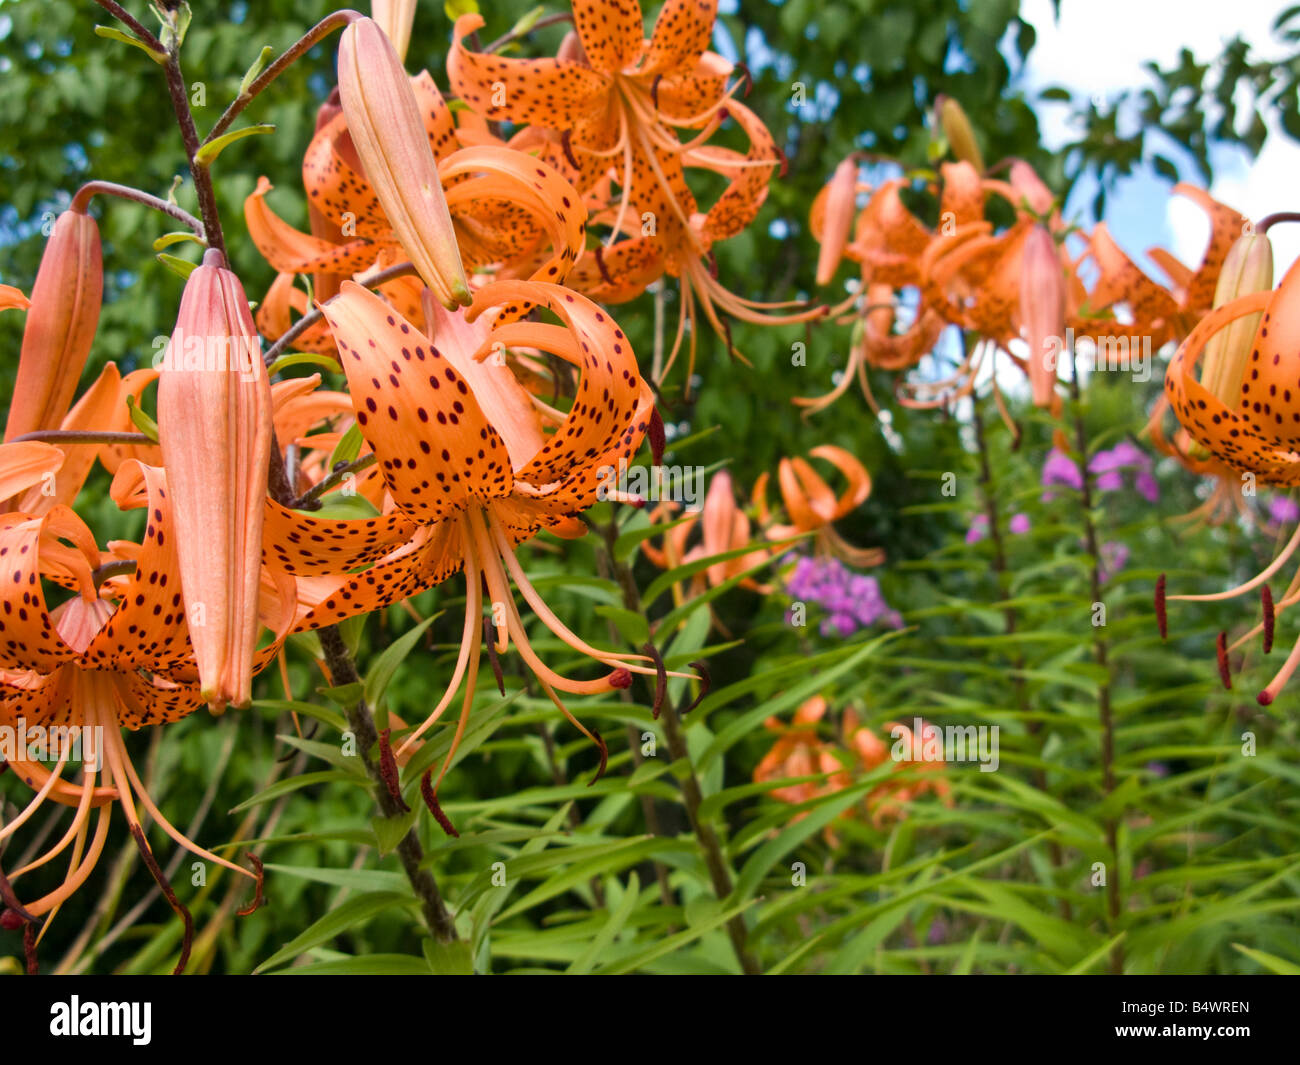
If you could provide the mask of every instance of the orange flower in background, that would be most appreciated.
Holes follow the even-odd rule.
[[[164,356],[158,391],[159,439],[171,491],[182,591],[204,697],[215,713],[230,703],[242,708],[250,703],[254,653],[259,628],[257,614],[263,525],[272,434],[272,397],[260,343],[242,286],[220,252],[209,250],[186,283],[174,333]]]
[[[664,273],[681,279],[681,310],[673,344],[664,365],[652,368],[655,378],[662,381],[676,361],[691,322],[688,379],[695,363],[698,312],[732,348],[723,314],[763,325],[803,322],[822,315],[820,307],[777,316],[769,313],[798,303],[762,303],[733,294],[717,280],[711,246],[740,232],[751,223],[765,198],[771,171],[784,159],[762,120],[732,96],[741,83],[726,85],[733,66],[707,49],[717,11],[714,0],[667,0],[647,42],[637,0],[611,8],[586,0],[573,4],[577,36],[556,59],[509,59],[469,51],[463,40],[484,24],[479,14],[459,17],[447,68],[453,89],[480,117],[528,125],[545,158],[568,176],[581,194],[596,194],[593,215],[610,229],[609,242],[575,270],[569,283],[594,299],[611,304],[633,298]],[[702,212],[685,177],[687,167],[705,170],[729,180],[728,186],[709,209]],[[733,118],[750,142],[746,153],[705,144],[725,116]],[[699,129],[689,141],[681,141],[675,129]]]
[[[642,549],[651,562],[666,570],[740,549],[751,543],[751,524],[747,515],[736,503],[730,476],[724,469],[713,475],[702,507],[697,511],[689,512],[685,520],[675,525],[664,534],[662,550],[646,540]],[[759,546],[752,551],[711,565],[692,577],[688,588],[675,587],[675,597],[678,602],[701,595],[709,586],[716,587],[771,559],[772,550]],[[767,595],[771,589],[746,576],[739,582],[740,586]],[[652,522],[662,519],[677,504],[664,504],[651,515]],[[702,534],[696,546],[688,546],[692,532],[698,528]]]
[[[768,794],[780,801],[795,804],[804,802],[847,787],[851,782],[850,776],[834,753],[834,745],[818,738],[817,725],[826,714],[827,706],[824,698],[815,696],[799,706],[789,726],[774,717],[768,717],[763,726],[778,735],[776,742],[755,768],[752,779],[757,783],[821,774],[835,774],[825,781],[810,781],[782,786],[771,790]]]
[[[4,439],[8,441],[34,431],[59,428],[72,402],[96,332],[102,299],[102,257],[97,224],[85,211],[69,210],[58,216],[41,259],[31,297]],[[2,306],[15,307],[26,304],[18,290],[10,288]]]
[[[64,779],[70,753],[63,749],[53,769],[20,755],[9,765],[36,794],[25,809],[0,829],[0,841],[12,834],[48,800],[75,808],[75,815],[64,836],[40,856],[7,876],[9,885],[72,849],[67,873],[60,887],[15,907],[16,895],[5,900],[22,920],[52,913],[86,880],[105,847],[111,805],[118,803],[140,848],[148,853],[141,822],[145,813],[174,841],[202,858],[259,881],[258,876],[198,846],[173,827],[150,798],[126,750],[121,730],[170,723],[195,711],[202,702],[178,576],[177,535],[163,471],[131,462],[120,470],[112,485],[112,498],[123,508],[147,507],[149,516],[142,543],[112,543],[109,555],[99,552],[90,531],[68,507],[56,506],[40,518],[11,513],[0,518],[0,552],[13,579],[5,579],[0,596],[0,723],[15,728],[77,726],[86,740],[80,783]],[[52,611],[48,607],[42,583],[46,578],[77,593]],[[259,654],[258,669],[271,660],[288,620],[273,615],[278,603],[267,597],[268,620],[281,631],[276,643]],[[132,563],[131,573],[97,581],[96,570],[105,562]],[[91,813],[99,810],[92,836]]]
[[[816,552],[831,555],[852,566],[862,568],[881,564],[884,560],[883,550],[856,548],[846,542],[833,528],[833,524],[864,503],[871,493],[871,478],[863,465],[845,449],[832,445],[822,445],[809,451],[809,457],[822,459],[837,469],[846,479],[847,485],[839,497],[803,457],[783,458],[778,466],[778,484],[789,523],[775,522],[767,502],[768,473],[762,473],[754,484],[753,497],[759,519],[770,539],[778,540],[813,532]]]
[[[653,393],[639,375],[635,358],[624,332],[597,306],[558,285],[505,280],[481,288],[468,311],[449,313],[430,305],[432,342],[379,298],[351,281],[323,309],[339,346],[361,432],[376,455],[392,504],[381,517],[354,521],[317,519],[273,505],[267,527],[266,565],[299,576],[300,629],[324,625],[407,598],[465,569],[468,596],[460,654],[443,698],[397,752],[401,759],[440,717],[466,682],[457,743],[469,716],[480,659],[485,601],[491,608],[494,651],[504,654],[512,639],[528,667],[564,715],[603,749],[603,742],[573,718],[556,692],[591,694],[628,686],[633,672],[658,675],[643,657],[598,650],[572,633],[545,603],[526,575],[513,549],[544,528],[568,538],[586,532],[578,514],[594,503],[608,473],[638,449],[653,411]],[[576,397],[567,416],[538,401],[518,381],[503,352],[518,345],[549,351],[578,369]],[[612,670],[597,681],[572,680],[549,669],[534,652],[509,587],[511,579],[546,628],[570,647]],[[563,323],[521,322],[490,325],[486,312],[525,303],[546,308]]]
[[[893,759],[894,775],[869,791],[863,807],[876,828],[883,828],[888,821],[905,819],[910,802],[927,794],[934,794],[952,807],[951,787],[943,777],[942,745],[935,727],[922,722],[920,737],[907,727],[890,721],[883,727],[897,740],[893,748],[862,723],[852,707],[844,709],[840,726],[842,747],[818,737],[818,726],[827,713],[826,699],[817,695],[799,706],[789,724],[769,717],[764,726],[779,737],[752,773],[756,784],[825,774],[827,778],[780,785],[768,793],[776,800],[796,805],[841,791],[853,785],[854,774],[847,766],[855,762],[861,772],[870,773]],[[839,844],[829,826],[824,834],[831,847]],[[893,758],[893,750],[901,747],[904,757]],[[808,815],[804,810],[791,819],[797,821]],[[840,817],[855,816],[850,809]]]

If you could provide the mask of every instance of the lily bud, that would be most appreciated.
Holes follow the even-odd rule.
[[[183,597],[203,695],[214,713],[228,705],[245,706],[250,702],[253,660],[258,630],[258,603],[263,522],[272,430],[272,396],[258,336],[242,286],[219,252],[209,250],[186,284],[174,333],[165,354],[157,388],[159,438],[170,491]]]
[[[371,8],[374,21],[381,28],[392,44],[399,61],[404,63],[408,49],[416,6],[416,0],[372,0]]]
[[[70,209],[58,217],[48,240],[33,287],[5,435],[6,440],[35,431],[58,428],[70,406],[95,335],[102,299],[102,260],[100,240],[95,221],[85,213]]]
[[[1237,318],[1209,340],[1205,349],[1201,383],[1228,407],[1235,408],[1240,401],[1242,381],[1253,345],[1253,340],[1262,318],[1262,312]],[[1213,304],[1216,309],[1242,296],[1269,290],[1273,287],[1273,255],[1270,241],[1265,234],[1251,233],[1239,238],[1230,249],[1219,274]]]
[[[816,284],[823,285],[828,284],[834,275],[846,247],[855,210],[858,169],[856,157],[851,155],[839,164],[832,178],[824,190],[824,217],[816,277]]]
[[[1023,199],[1037,216],[1046,216],[1051,212],[1054,205],[1054,195],[1031,166],[1022,160],[1017,159],[1012,162],[1009,169],[1009,180],[1012,187]]]
[[[941,94],[936,101],[936,113],[939,124],[955,157],[959,160],[970,163],[980,174],[984,172],[984,162],[968,117],[959,103],[955,99]]]
[[[448,310],[472,301],[445,196],[415,94],[398,55],[380,27],[371,19],[362,18],[351,23],[343,32],[339,48],[339,90],[348,129],[365,172],[396,235],[422,279]]]
[[[1066,292],[1065,280],[1056,245],[1049,231],[1043,225],[1034,225],[1028,234],[1023,251],[1020,293],[1020,323],[1025,332],[1029,350],[1028,364],[1033,401],[1036,407],[1047,408],[1053,402],[1056,379],[1056,357],[1060,351],[1065,328]]]

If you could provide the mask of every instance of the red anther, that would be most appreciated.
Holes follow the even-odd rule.
[[[1226,642],[1226,633],[1219,632],[1216,642],[1216,652],[1220,677],[1225,690],[1232,690]]]
[[[738,70],[743,78],[745,86],[743,96],[747,99],[753,88],[753,78],[748,68],[745,64],[737,62],[734,66],[732,70]]]
[[[421,779],[420,789],[423,800],[435,819],[447,835],[459,838],[459,834],[448,817],[442,809],[433,790],[430,769],[425,772]]]
[[[609,675],[608,681],[614,689],[625,689],[630,687],[632,683],[632,675],[630,671],[624,667],[620,667]]]
[[[666,434],[663,420],[656,405],[651,411],[647,433],[652,452],[652,457],[655,465],[661,465],[666,443]]]
[[[662,656],[653,642],[648,642],[643,648],[644,653],[652,659],[656,668],[656,684],[652,707],[652,717],[657,720],[665,700],[667,688],[667,672]]]
[[[776,150],[780,157],[780,164],[781,168],[778,175],[779,178],[783,178],[787,175],[789,167],[789,162],[788,157],[784,151],[777,145]]]
[[[1156,580],[1154,604],[1158,628],[1162,640],[1167,639],[1168,629],[1166,601],[1166,575],[1162,573]]]
[[[607,745],[598,731],[593,728],[590,733],[600,749],[600,763],[598,771],[594,778],[590,782],[588,786],[593,785],[602,778],[606,771],[608,758],[608,750]]]
[[[502,669],[496,649],[494,631],[490,618],[484,617],[484,624],[485,640],[489,662],[500,693],[504,697],[505,693]]]
[[[0,759],[0,775],[9,770],[10,766],[7,760]]]
[[[711,690],[711,675],[708,663],[702,659],[688,663],[697,673],[700,685],[700,691],[696,697],[683,713],[688,713],[695,709]]]
[[[632,497],[624,501],[628,505],[633,507],[636,509],[643,509],[646,504],[645,498],[639,497]]]
[[[575,155],[574,155],[571,143],[571,130],[564,130],[561,136],[562,147],[566,157],[570,164],[576,169],[581,169]]]
[[[401,792],[399,773],[390,741],[391,728],[382,731],[379,740],[379,750],[380,754],[379,769],[381,777],[390,795],[395,801],[403,812],[409,812],[409,807],[403,799]]]
[[[38,975],[39,971],[36,948],[36,931],[35,924],[24,924],[23,931],[23,941],[27,975]]]
[[[1275,614],[1273,598],[1269,586],[1265,583],[1261,588],[1261,600],[1263,612],[1263,650],[1265,654],[1270,653],[1273,645],[1275,622]]]
[[[156,860],[139,825],[134,823],[129,828],[142,860],[173,911],[182,920],[184,929],[179,960],[172,975],[181,975],[187,966],[194,939],[194,923],[192,914],[186,906],[179,901],[170,882]]]
[[[1262,706],[1269,706],[1272,702],[1274,698],[1273,694],[1266,689],[1257,694],[1257,703]]]
[[[242,917],[250,915],[267,903],[263,892],[264,884],[264,870],[262,861],[257,855],[250,852],[245,856],[253,867],[256,877],[254,898],[248,906],[236,911],[237,915]]]
[[[659,107],[658,100],[658,89],[663,77],[663,74],[657,74],[653,80],[650,93],[652,105],[656,111]]]
[[[6,908],[0,912],[0,928],[9,931],[14,931],[24,926],[26,922],[14,911]]]
[[[603,256],[603,247],[597,246],[594,250],[594,258],[601,276],[605,283],[612,286],[614,281],[605,264]]]

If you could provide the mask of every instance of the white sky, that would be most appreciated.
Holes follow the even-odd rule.
[[[1022,0],[1021,14],[1038,32],[1025,75],[1028,85],[1035,88],[1056,83],[1082,95],[1106,94],[1153,84],[1142,64],[1149,59],[1170,66],[1185,46],[1202,62],[1214,58],[1233,35],[1241,34],[1259,57],[1278,56],[1286,51],[1270,34],[1272,22],[1286,5],[1275,0],[1236,0],[1226,3],[1203,0],[1063,0],[1060,23],[1054,21],[1050,0]],[[1165,245],[1188,264],[1196,264],[1209,231],[1198,208],[1167,193],[1168,185],[1148,172],[1120,182],[1108,199],[1106,214],[1113,235],[1135,257],[1153,244]],[[1275,211],[1300,209],[1300,146],[1275,130],[1257,159],[1248,165],[1241,151],[1227,150],[1214,154],[1216,177],[1209,192],[1254,220]],[[1300,253],[1300,223],[1271,229],[1278,277]],[[1039,110],[1045,140],[1050,147],[1071,140],[1061,105],[1042,105]],[[1148,147],[1169,155],[1170,142],[1148,138]],[[1089,191],[1068,206],[1082,211],[1092,195]]]

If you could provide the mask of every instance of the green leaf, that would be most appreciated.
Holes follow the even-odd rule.
[[[471,943],[461,940],[445,944],[426,937],[421,945],[429,970],[435,975],[474,975]]]
[[[629,881],[622,901],[584,951],[568,966],[567,973],[580,975],[588,973],[626,924],[637,904],[640,886],[638,874],[634,871],[629,874]]]
[[[1248,947],[1238,943],[1231,944],[1236,950],[1255,961],[1268,971],[1278,975],[1300,975],[1300,965],[1285,960],[1272,954]]]
[[[344,932],[364,923],[377,914],[393,908],[407,908],[413,904],[413,897],[392,892],[377,892],[349,898],[329,912],[255,968],[254,974],[262,973],[285,963],[316,946],[328,942]]]
[[[425,958],[399,954],[370,954],[361,956],[329,960],[281,970],[268,975],[304,976],[309,975],[410,976],[430,975],[428,963]]]
[[[611,620],[628,643],[637,646],[642,646],[650,640],[649,623],[643,614],[620,607],[604,605],[599,605],[594,608],[597,615]]]
[[[166,253],[158,253],[155,258],[167,269],[186,281],[199,264]]]
[[[262,804],[306,787],[338,781],[355,783],[359,780],[355,775],[339,770],[328,770],[311,773],[307,773],[276,782],[232,808],[230,813],[237,813],[254,806]]]
[[[138,38],[116,27],[97,25],[93,28],[95,35],[102,38],[114,40],[128,44],[141,50],[155,62],[161,65],[166,63],[167,57],[164,52],[155,51]]]
[[[329,467],[331,471],[338,467],[340,463],[351,463],[358,457],[363,440],[359,424],[355,421],[340,438],[329,459]]]
[[[134,396],[127,394],[126,402],[131,420],[138,430],[149,438],[152,442],[157,443],[159,438],[158,433],[158,427],[156,421],[146,413],[140,409]]]
[[[248,136],[268,134],[274,132],[276,126],[264,123],[236,130],[230,131],[203,145],[196,154],[196,160],[202,167],[208,167],[220,154],[229,145]]]
[[[314,352],[292,352],[276,358],[268,370],[268,374],[273,376],[295,366],[306,365],[319,366],[327,370],[338,373],[339,369],[339,363],[330,356]],[[348,432],[356,428],[355,423]]]
[[[430,625],[439,615],[435,614],[422,621],[391,643],[378,657],[371,666],[364,681],[363,695],[366,702],[373,708],[378,706],[398,668]]]
[[[155,251],[161,251],[165,248],[184,242],[191,242],[202,247],[206,247],[205,243],[193,233],[187,230],[173,231],[162,235],[155,240],[152,245]]]
[[[318,720],[342,732],[348,730],[348,724],[343,715],[327,707],[304,701],[268,699],[264,700],[254,700],[252,705],[257,708],[271,711],[275,713],[294,713]]]
[[[602,975],[616,975],[637,971],[658,958],[689,944],[743,912],[758,900],[752,900],[718,913],[714,918],[672,936],[660,940],[654,945],[599,970]]]
[[[394,817],[374,817],[369,821],[374,832],[380,857],[384,857],[393,852],[415,823],[418,811],[414,809]]]
[[[250,66],[241,80],[239,88],[239,97],[247,95],[252,84],[260,75],[274,54],[274,49],[269,45],[263,47],[258,56]]]
[[[353,682],[348,684],[331,687],[321,687],[317,689],[318,693],[323,695],[338,705],[348,707],[355,706],[362,696],[364,689],[363,684],[359,682]]]

